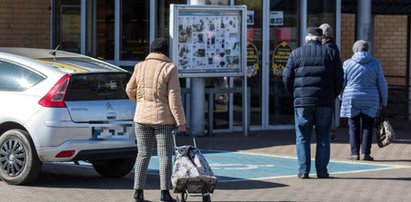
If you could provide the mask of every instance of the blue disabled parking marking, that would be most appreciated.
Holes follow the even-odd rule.
[[[238,152],[207,150],[203,150],[201,151],[207,160],[216,176],[218,177],[219,181],[233,181],[265,179],[294,176],[296,176],[298,169],[297,159],[290,157],[282,157],[257,154],[253,154]],[[399,168],[397,166],[374,164],[355,163],[345,162],[330,161],[328,168],[330,174],[367,171],[388,169]],[[151,173],[158,173],[158,156],[153,156],[149,165],[149,169]],[[311,163],[312,166],[310,174],[315,174],[315,163],[313,160]]]
[[[259,154],[253,154],[241,152],[206,150],[201,150],[219,181],[220,182],[252,180],[258,180],[288,177],[295,177],[298,171],[297,159],[294,157],[288,157]],[[381,170],[399,168],[404,166],[397,166],[393,165],[350,162],[330,161],[327,168],[328,168],[330,174],[360,172]],[[159,163],[158,158],[154,153],[149,163],[149,172],[153,174],[158,174]],[[315,174],[314,160],[311,161],[311,175]],[[79,161],[81,167],[82,166],[91,167],[91,164],[83,161]],[[73,162],[62,162],[62,164],[73,165]]]

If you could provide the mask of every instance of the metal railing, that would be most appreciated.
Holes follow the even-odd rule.
[[[205,130],[207,131],[206,135],[210,135],[213,133],[214,127],[213,120],[214,122],[214,113],[215,99],[215,95],[220,94],[224,94],[228,95],[228,99],[227,102],[229,110],[233,110],[233,107],[234,103],[229,99],[233,99],[234,96],[230,96],[236,94],[234,93],[238,93],[242,95],[243,89],[240,87],[234,87],[232,88],[207,88],[205,89],[205,93],[207,96],[207,110],[208,108],[207,115],[207,126]],[[194,102],[192,101],[187,105],[187,96],[190,96],[190,92],[191,93],[189,88],[182,88],[181,91],[183,99],[183,105],[188,106]],[[229,128],[231,128],[233,124],[233,117],[232,119],[233,113],[229,111]],[[249,113],[250,115],[250,109],[248,106],[248,112],[242,111],[242,113],[246,113],[248,114],[247,118],[249,119],[250,118]],[[247,98],[249,104],[250,102],[250,93],[247,93]],[[248,92],[250,92],[250,88],[247,88]],[[188,113],[188,117],[190,116]],[[247,122],[250,123],[250,121]]]

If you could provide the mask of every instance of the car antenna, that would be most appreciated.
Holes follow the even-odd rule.
[[[58,48],[59,50],[60,45],[58,44],[56,48],[52,51],[51,51],[48,53],[52,55],[54,60],[55,60],[55,58]]]

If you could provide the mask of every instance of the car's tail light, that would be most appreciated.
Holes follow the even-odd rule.
[[[70,75],[66,74],[59,80],[57,82],[52,88],[43,98],[39,100],[39,104],[45,107],[60,108],[66,107],[65,102],[64,104],[64,99],[67,89],[70,79]]]
[[[65,158],[73,156],[75,154],[75,150],[65,150],[60,152],[54,157],[59,158]]]

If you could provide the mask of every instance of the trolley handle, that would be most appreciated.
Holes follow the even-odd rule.
[[[177,129],[173,129],[172,132],[174,144],[175,147],[177,147],[176,137],[178,132],[177,133]],[[195,135],[194,134],[192,135],[193,141],[193,146],[197,148]],[[186,132],[185,132],[187,134],[191,134]]]

